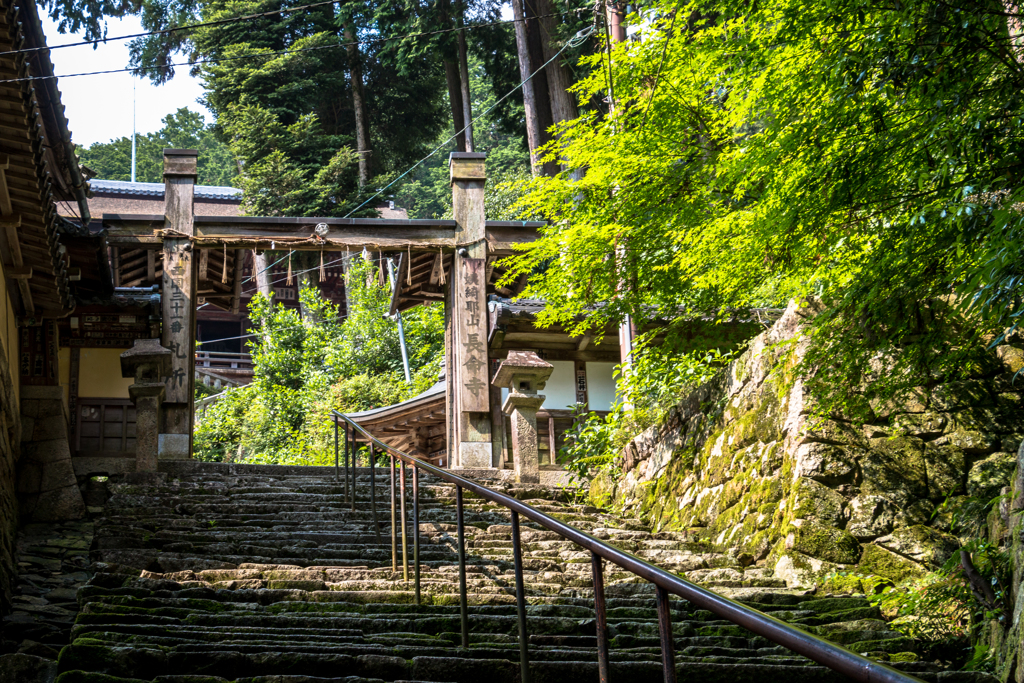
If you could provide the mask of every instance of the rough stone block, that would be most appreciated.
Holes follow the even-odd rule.
[[[917,525],[896,529],[892,534],[878,539],[875,544],[925,566],[938,567],[960,548],[959,542],[955,537],[923,525]]]
[[[461,444],[460,463],[460,468],[486,469],[492,467],[492,445],[488,442],[475,443],[473,442],[464,442]]]
[[[69,486],[55,490],[42,492],[26,505],[29,518],[37,522],[51,522],[67,520],[80,519],[86,515],[86,508],[80,491],[77,486]]]
[[[861,553],[860,546],[854,537],[844,530],[810,521],[795,519],[787,534],[785,543],[787,550],[792,550],[817,559],[836,564],[853,564],[858,561]]]
[[[856,459],[853,455],[857,450],[823,443],[807,443],[798,447],[795,454],[795,465],[794,472],[795,476],[811,478],[827,484],[839,483],[852,477],[856,469]]]
[[[793,551],[786,551],[780,555],[774,566],[774,576],[785,581],[789,588],[808,588],[813,586],[826,576],[840,570],[838,565]]]
[[[66,438],[61,438],[42,441],[34,441],[23,443],[22,448],[22,461],[32,461],[45,466],[54,463],[70,460],[71,456],[68,442]]]
[[[806,478],[798,478],[794,484],[792,516],[796,519],[815,521],[828,526],[839,526],[844,518],[845,499],[839,493],[816,481]]]
[[[77,479],[70,463],[66,462],[52,463],[51,466],[44,468],[38,490],[42,492],[48,491],[52,491],[66,487],[77,487]]]
[[[49,439],[53,439],[58,436],[64,436],[66,439],[67,429],[67,424],[62,414],[55,415],[41,416],[33,421],[31,430],[26,426],[23,427],[23,434],[30,435],[31,441],[41,441]]]
[[[185,460],[190,459],[189,440],[189,435],[185,434],[160,434],[158,440],[158,458],[161,460]]]
[[[869,540],[889,533],[893,527],[896,517],[896,509],[893,503],[883,495],[858,495],[849,501],[850,518],[846,528],[854,537],[861,541]]]
[[[897,431],[907,435],[927,439],[941,435],[950,421],[949,416],[945,414],[932,412],[924,412],[922,413],[912,413],[896,415],[893,419],[893,426]]]
[[[890,439],[872,439],[868,450],[863,452],[859,460],[863,481],[861,487],[861,493],[889,494],[896,492],[912,498],[925,498],[928,492],[927,472],[924,455],[924,442],[914,437],[898,437]]]
[[[924,575],[924,568],[920,565],[877,545],[872,544],[865,546],[858,569],[859,573],[881,576],[897,583],[906,579]]]
[[[33,655],[21,653],[0,655],[0,683],[52,683],[57,673],[57,661]]]
[[[968,495],[980,498],[987,502],[999,494],[1000,490],[1005,486],[1010,485],[1014,470],[1017,465],[1017,459],[1012,453],[998,452],[976,462],[972,465],[967,478],[967,491]]]
[[[991,383],[983,380],[963,380],[940,385],[934,388],[930,396],[930,403],[936,410],[944,412],[995,404],[995,396]]]
[[[934,501],[940,501],[949,495],[956,495],[963,492],[963,474],[966,468],[964,451],[953,445],[934,447],[929,446],[925,450],[925,457],[929,491],[929,498]]]
[[[999,445],[1000,441],[996,434],[957,429],[958,430],[933,440],[933,445],[940,446],[952,445],[971,455],[982,455],[993,452]]]

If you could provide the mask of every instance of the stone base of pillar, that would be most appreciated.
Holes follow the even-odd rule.
[[[185,460],[190,459],[190,448],[189,446],[190,438],[188,434],[160,434],[158,444],[158,456],[159,460]]]
[[[136,472],[156,472],[158,464],[159,436],[159,411],[165,392],[165,386],[163,382],[146,383],[142,382],[136,382],[129,387],[129,394],[136,406]]]
[[[510,417],[513,445],[513,459],[516,483],[540,483],[538,437],[536,418],[537,408],[519,404],[507,411]],[[530,402],[541,403],[534,397]]]
[[[452,469],[494,469],[492,461],[492,456],[493,448],[491,442],[461,442],[458,464]]]

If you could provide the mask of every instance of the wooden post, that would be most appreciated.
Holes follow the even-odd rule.
[[[489,370],[487,348],[486,265],[487,249],[484,204],[485,168],[485,153],[456,152],[450,155],[450,169],[457,245],[451,287],[451,350],[452,402],[450,406],[455,415],[453,452],[449,455],[454,468],[494,468],[490,409]]]
[[[197,170],[197,150],[164,149],[165,212],[163,249],[162,302],[163,326],[161,338],[162,345],[172,351],[171,368],[166,384],[164,423],[160,436],[159,453],[161,459],[189,459],[192,452],[191,438],[194,401],[194,379],[196,284],[196,256],[190,237],[194,236],[194,188]]]

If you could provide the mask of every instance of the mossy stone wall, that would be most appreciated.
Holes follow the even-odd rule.
[[[814,398],[794,369],[801,352],[803,311],[793,304],[771,328],[752,340],[747,351],[713,380],[682,400],[663,421],[632,440],[618,458],[620,475],[602,474],[591,485],[593,503],[631,514],[658,530],[686,531],[720,548],[732,550],[744,562],[770,568],[791,586],[812,584],[835,571],[852,570],[897,578],[919,573],[944,561],[957,546],[956,539],[945,533],[949,520],[935,510],[949,497],[996,495],[1008,483],[1024,433],[1021,386],[1012,384],[1012,367],[966,380],[922,386],[900,402],[873,402],[867,423],[815,417],[812,409]],[[1006,361],[1017,358],[1016,348],[998,348],[998,356]]]

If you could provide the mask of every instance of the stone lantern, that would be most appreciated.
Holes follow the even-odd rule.
[[[513,458],[516,482],[539,483],[539,457],[536,415],[545,398],[537,391],[543,389],[553,370],[553,366],[531,351],[509,351],[507,358],[502,362],[492,383],[496,386],[510,389],[502,407],[503,412],[511,417]]]
[[[135,383],[129,386],[129,394],[136,407],[136,472],[157,472],[159,444],[159,412],[166,390],[163,378],[170,374],[171,368],[172,351],[161,346],[159,339],[137,339],[132,348],[121,354],[122,377],[135,378]]]

